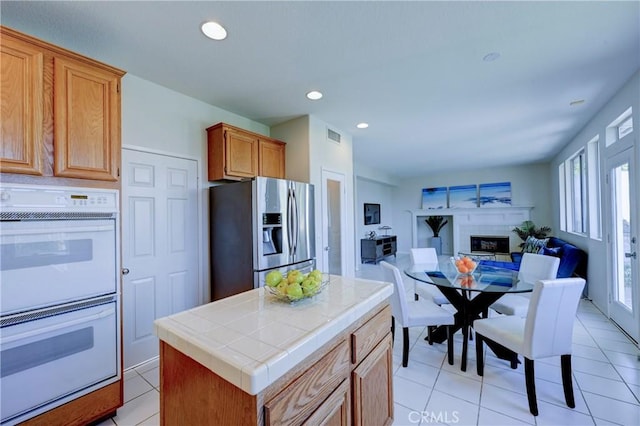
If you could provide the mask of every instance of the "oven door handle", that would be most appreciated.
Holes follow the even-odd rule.
[[[37,329],[6,337],[3,336],[0,340],[2,345],[9,344],[16,341],[27,339],[32,337],[66,328],[111,316],[115,316],[115,309],[106,309],[97,313],[72,320],[63,323]]]
[[[82,226],[72,227],[52,227],[36,228],[2,229],[2,234],[7,236],[20,235],[18,236],[26,235],[30,235],[62,233],[70,234],[83,232],[87,233],[92,232],[113,232],[116,226],[111,224],[109,225]]]

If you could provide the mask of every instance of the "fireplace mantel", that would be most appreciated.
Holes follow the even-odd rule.
[[[428,216],[447,216],[453,229],[452,238],[452,250],[454,254],[460,251],[470,251],[469,237],[476,234],[493,235],[508,235],[513,237],[512,228],[521,225],[523,221],[530,220],[530,214],[533,207],[527,206],[513,206],[511,207],[454,208],[450,209],[424,209],[408,210],[411,215],[412,227],[412,247],[419,247],[419,224],[423,225],[424,218]],[[511,251],[517,251],[520,241],[515,238],[510,238]]]

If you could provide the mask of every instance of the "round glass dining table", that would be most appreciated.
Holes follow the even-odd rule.
[[[466,372],[469,332],[474,320],[486,316],[490,305],[499,299],[504,294],[532,292],[533,288],[532,284],[524,282],[518,280],[518,272],[509,269],[479,265],[473,273],[469,275],[459,274],[451,261],[427,264],[413,264],[404,271],[407,276],[427,285],[433,285],[437,287],[457,311],[454,315],[455,321],[451,335],[457,330],[462,329],[463,339],[463,346],[461,360],[461,370]],[[499,358],[509,360],[513,369],[518,365],[517,354],[494,342],[487,341],[487,344]],[[440,343],[447,339],[446,326],[439,326],[431,334],[431,340]]]

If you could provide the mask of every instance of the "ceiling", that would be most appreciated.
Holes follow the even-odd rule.
[[[139,77],[267,125],[274,125],[308,113],[353,136],[355,162],[401,178],[440,172],[549,161],[623,85],[640,67],[640,2],[557,2],[309,1],[279,2],[147,1],[0,2],[0,23],[110,64]],[[227,27],[228,39],[216,42],[205,38],[198,27],[206,20],[215,20]],[[320,101],[307,101],[305,93],[315,88],[325,94]],[[482,59],[492,51],[501,54],[495,62]],[[370,124],[369,129],[356,129],[355,124],[364,121]],[[585,100],[581,105],[569,106],[575,100]]]

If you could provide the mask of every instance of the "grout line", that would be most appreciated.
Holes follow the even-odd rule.
[[[155,413],[145,419],[140,422],[137,423],[136,426],[140,425],[153,417],[158,414],[160,413],[158,412],[156,413]]]
[[[615,367],[612,361],[607,354],[600,345],[599,341],[591,334],[590,330],[585,327],[586,331],[589,335],[594,341],[599,349],[620,378],[622,382],[626,387],[638,404],[640,406],[640,399],[633,391],[626,380]],[[613,323],[614,326],[620,330],[621,334],[626,336],[626,333],[622,332],[617,325],[603,315],[603,316],[609,323]],[[627,401],[622,401],[615,398],[608,398],[621,402],[625,402]],[[575,318],[581,323],[584,326],[579,318]],[[617,351],[611,350],[614,352],[619,352]],[[572,368],[572,375],[574,372]],[[588,404],[587,407],[590,411]],[[588,372],[583,374],[589,374]],[[608,397],[604,395],[600,396]],[[634,341],[629,338],[632,342]]]

